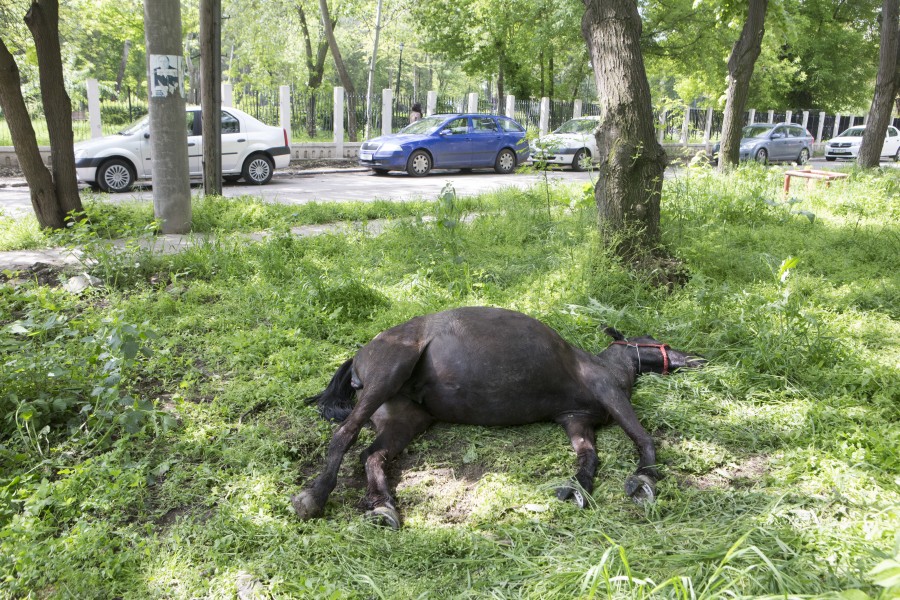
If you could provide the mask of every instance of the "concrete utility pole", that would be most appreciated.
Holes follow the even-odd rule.
[[[187,233],[191,225],[191,204],[185,107],[183,83],[184,71],[181,50],[181,20],[179,0],[144,0],[144,15],[149,84],[150,147],[152,158],[152,188],[155,217],[162,222],[162,233]]]

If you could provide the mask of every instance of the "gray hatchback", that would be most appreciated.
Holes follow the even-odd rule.
[[[769,162],[795,162],[802,165],[808,161],[812,154],[814,139],[812,135],[801,125],[790,123],[779,123],[777,124],[754,124],[746,126],[742,129],[740,144],[740,161],[753,160],[765,164]],[[720,143],[716,143],[713,148],[713,160],[717,162],[720,147]]]

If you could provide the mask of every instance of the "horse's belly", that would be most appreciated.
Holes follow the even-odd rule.
[[[513,394],[484,392],[453,386],[436,385],[424,390],[420,397],[424,408],[439,421],[461,424],[488,425],[520,425],[554,420],[561,413],[573,411],[580,403],[573,398],[555,395],[520,393]]]

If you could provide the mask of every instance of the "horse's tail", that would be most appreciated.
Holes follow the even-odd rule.
[[[353,409],[354,403],[355,389],[352,383],[352,359],[349,359],[339,367],[325,390],[314,396],[305,399],[306,404],[317,403],[322,418],[338,422],[343,422]]]

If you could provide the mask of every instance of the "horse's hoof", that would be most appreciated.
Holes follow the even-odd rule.
[[[367,512],[365,516],[368,521],[376,525],[390,528],[393,530],[399,530],[400,526],[400,518],[399,514],[395,509],[385,506],[379,506]]]
[[[580,489],[576,488],[577,487],[567,485],[557,488],[556,493],[557,498],[561,501],[565,501],[571,499],[577,507],[583,509],[587,506],[587,502],[585,496]]]
[[[291,497],[291,503],[295,512],[300,519],[307,520],[318,517],[322,514],[322,507],[316,502],[309,491],[304,491]]]
[[[626,494],[637,504],[652,503],[655,499],[655,482],[649,476],[642,474],[638,474],[627,477],[625,487]]]

